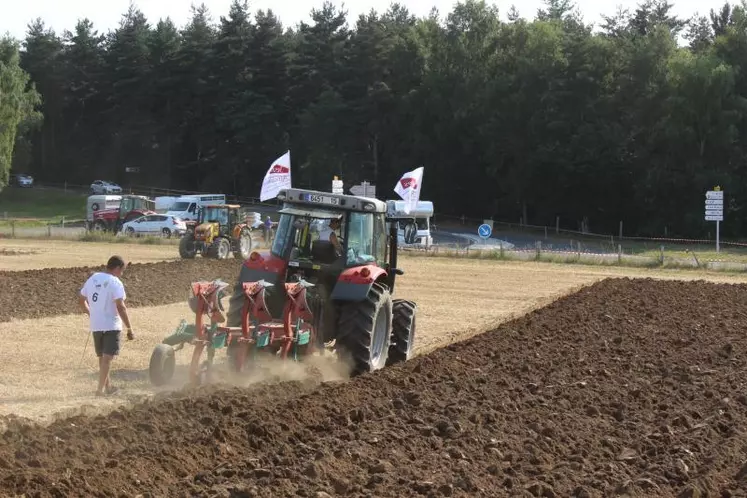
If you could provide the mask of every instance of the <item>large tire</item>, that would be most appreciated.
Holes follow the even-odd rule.
[[[393,302],[393,312],[391,342],[388,355],[387,365],[391,365],[409,360],[412,356],[414,342],[416,331],[416,314],[417,306],[414,302],[396,298]]]
[[[390,343],[390,336],[392,324],[392,299],[388,288],[382,284],[374,283],[365,299],[359,302],[348,303],[341,306],[338,324],[338,333],[336,339],[336,348],[343,361],[350,362],[352,376],[378,370],[386,366]]]
[[[175,355],[174,348],[170,345],[161,343],[156,346],[151,357],[149,367],[149,377],[152,384],[156,386],[160,386],[166,384],[173,378],[175,367]]]
[[[194,235],[192,232],[188,232],[180,241],[179,246],[179,253],[181,258],[186,259],[195,259],[197,250],[196,252],[194,241]]]
[[[222,260],[227,258],[230,253],[230,244],[228,240],[224,237],[220,237],[215,239],[208,249],[208,257],[215,259]]]
[[[108,226],[105,222],[101,220],[96,220],[98,221],[94,222],[93,227],[94,231],[105,232],[108,230]]]
[[[252,249],[252,239],[249,229],[243,229],[240,233],[237,242],[237,246],[233,253],[235,258],[244,261],[248,259],[251,253]]]

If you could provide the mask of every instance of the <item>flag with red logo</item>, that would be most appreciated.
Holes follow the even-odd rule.
[[[394,189],[394,190],[405,202],[404,212],[408,214],[417,207],[417,203],[419,200],[422,183],[423,173],[424,167],[419,167],[412,171],[405,173],[398,182]]]
[[[285,154],[275,160],[270,166],[264,178],[260,195],[260,202],[275,198],[282,189],[291,188],[291,172],[290,151],[287,151]]]

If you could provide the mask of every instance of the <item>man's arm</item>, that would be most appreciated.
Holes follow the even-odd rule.
[[[80,306],[89,317],[90,315],[90,310],[89,305],[87,301],[87,294],[88,280],[86,282],[79,292],[79,304]]]
[[[128,314],[126,304],[125,306],[126,293],[123,285],[119,281],[115,293],[115,303],[118,313],[125,325],[127,329],[127,335],[128,339],[133,339],[132,329]]]
[[[127,311],[127,308],[122,297],[115,300],[116,307],[118,311],[119,315],[124,323],[127,329],[127,335],[128,339],[132,339],[134,337],[131,325]]]
[[[333,244],[337,251],[340,255],[342,254],[342,250],[341,245],[334,231],[330,234],[329,239],[332,244]]]
[[[90,315],[90,309],[87,300],[85,296],[81,294],[80,296],[79,294],[79,304],[84,311],[89,317]]]

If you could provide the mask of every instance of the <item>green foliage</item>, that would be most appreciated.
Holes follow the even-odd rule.
[[[8,184],[9,175],[17,136],[19,129],[23,131],[31,128],[38,122],[39,116],[35,109],[40,102],[40,97],[33,87],[29,87],[29,76],[20,66],[18,44],[8,37],[3,37],[0,41],[0,189]]]
[[[376,184],[382,197],[394,196],[390,189],[403,172],[423,164],[426,168],[423,197],[434,201],[440,213],[553,225],[558,215],[564,228],[615,232],[621,219],[627,235],[660,235],[707,236],[713,225],[703,220],[703,192],[717,184],[726,189],[727,221],[722,230],[726,237],[747,234],[747,222],[740,215],[747,203],[747,17],[744,4],[728,5],[689,20],[676,17],[668,0],[644,0],[634,9],[606,17],[596,33],[569,0],[546,0],[533,20],[524,19],[512,8],[504,22],[495,7],[478,0],[462,0],[443,18],[435,13],[418,20],[396,2],[384,13],[370,12],[354,20],[327,1],[312,11],[311,21],[286,30],[270,10],[251,14],[246,0],[234,0],[225,16],[214,20],[203,4],[193,7],[189,23],[179,29],[168,19],[151,22],[135,7],[129,7],[117,29],[100,36],[87,19],[59,37],[38,20],[30,24],[21,64],[43,96],[44,123],[40,130],[25,129],[17,144],[36,179],[86,184],[99,176],[123,183],[257,195],[269,162],[290,147],[295,185],[328,190],[333,175],[340,175],[348,187],[365,179]],[[125,174],[126,166],[140,166],[139,174]]]

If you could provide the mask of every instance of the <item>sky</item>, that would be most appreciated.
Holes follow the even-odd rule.
[[[13,2],[9,0],[0,17],[0,34],[9,34],[19,39],[24,39],[28,23],[39,16],[50,27],[60,34],[66,29],[72,31],[79,19],[88,18],[102,34],[111,29],[116,29],[123,13],[127,11],[131,0],[23,0]],[[153,25],[161,18],[169,17],[180,27],[184,26],[191,16],[189,5],[203,3],[207,6],[216,22],[228,13],[231,0],[133,0],[134,5],[141,10]],[[322,6],[322,0],[249,0],[251,12],[271,8],[285,26],[292,26],[301,21],[308,21],[310,10]],[[575,4],[587,22],[600,23],[600,14],[613,15],[619,6],[633,10],[640,0],[575,0]],[[332,0],[333,4],[348,11],[348,22],[353,25],[358,16],[373,9],[383,13],[389,6],[392,0],[344,0]],[[687,18],[697,12],[706,16],[711,8],[719,9],[725,0],[670,0],[674,5],[675,14]],[[455,2],[451,0],[401,0],[411,13],[419,17],[427,15],[434,6],[443,17],[450,12]],[[516,5],[522,17],[531,19],[543,4],[542,0],[496,0],[491,3],[495,4],[504,18],[512,4]]]

